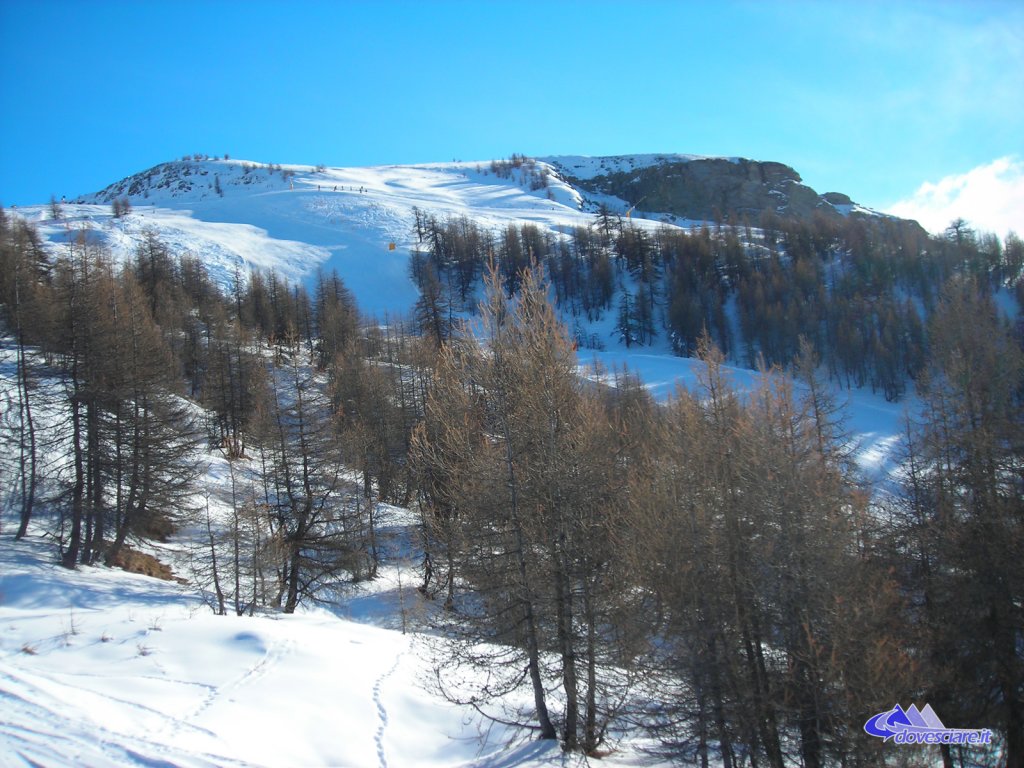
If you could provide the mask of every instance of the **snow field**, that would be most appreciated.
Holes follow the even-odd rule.
[[[511,734],[498,727],[480,741],[480,724],[470,711],[442,702],[421,685],[425,662],[410,635],[340,618],[324,610],[310,609],[293,616],[218,617],[211,614],[189,587],[99,567],[70,572],[52,564],[52,545],[36,538],[15,545],[8,540],[0,551],[0,763],[7,765],[91,765],[412,766],[493,765]]]

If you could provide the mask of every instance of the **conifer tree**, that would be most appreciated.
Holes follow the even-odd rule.
[[[1018,342],[977,283],[966,278],[950,282],[932,320],[932,367],[922,387],[924,406],[921,421],[909,429],[910,459],[896,516],[898,540],[908,547],[900,553],[911,585],[920,597],[919,638],[929,681],[929,700],[949,723],[996,726],[1003,734],[1006,766],[1024,765],[1024,653],[1019,639],[1024,635],[1024,571],[1020,554],[1024,549],[1024,495],[1021,491],[1021,447],[1024,443],[1024,357]],[[952,766],[949,748],[944,748],[944,760]]]
[[[531,718],[543,739],[560,736],[566,749],[596,750],[627,684],[605,665],[629,666],[631,645],[622,636],[618,583],[610,573],[615,490],[621,481],[614,451],[616,441],[605,412],[581,387],[571,343],[557,320],[536,270],[524,272],[517,301],[510,301],[495,268],[489,279],[487,299],[481,308],[483,350],[472,336],[446,345],[440,353],[437,377],[428,400],[425,422],[413,439],[413,454],[425,495],[424,522],[447,561],[449,628],[457,639],[448,665],[488,666],[493,676],[486,690],[446,691],[453,698],[487,706],[500,694],[527,684],[533,695]],[[560,690],[561,712],[552,711],[548,689],[555,679]],[[481,651],[483,640],[495,643],[493,652]]]

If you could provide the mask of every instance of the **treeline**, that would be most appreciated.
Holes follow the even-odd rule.
[[[117,563],[126,546],[139,537],[164,538],[182,525],[206,527],[202,570],[219,610],[251,611],[264,604],[290,611],[332,579],[369,577],[376,569],[374,505],[381,500],[407,503],[413,493],[405,457],[413,423],[421,412],[427,376],[417,342],[399,323],[386,330],[363,327],[354,300],[336,275],[318,275],[313,294],[272,274],[237,275],[231,292],[220,291],[196,257],[172,255],[153,231],[147,234],[127,263],[116,263],[83,229],[52,259],[31,226],[0,211],[0,303],[16,349],[17,402],[7,412],[4,434],[8,449],[6,501],[19,510],[18,538],[25,535],[34,517],[55,536],[62,564]],[[204,515],[204,489],[197,483],[211,450],[229,461],[231,520],[226,532]]]
[[[657,739],[665,756],[688,764],[738,766],[873,766],[899,759],[889,746],[863,732],[866,719],[899,703],[930,702],[950,726],[994,728],[1001,734],[994,749],[941,748],[944,764],[1018,766],[1024,754],[1024,615],[1024,482],[1024,357],[1017,339],[975,280],[954,280],[935,301],[932,364],[921,374],[924,421],[908,425],[907,470],[895,492],[874,501],[852,470],[842,418],[819,375],[820,361],[806,340],[797,352],[802,394],[779,372],[766,370],[756,390],[742,394],[727,380],[721,354],[707,333],[696,344],[705,368],[698,387],[657,405],[623,373],[612,390],[580,381],[573,348],[536,271],[522,276],[515,302],[494,270],[474,333],[446,342],[412,447],[429,546],[424,588],[449,608],[438,653],[438,685],[448,697],[593,755],[627,728],[641,726]],[[513,691],[531,702],[518,711],[502,706]],[[926,752],[902,747],[908,765],[927,758]]]
[[[612,313],[615,338],[629,346],[667,339],[678,354],[692,357],[705,330],[728,357],[747,366],[791,364],[803,337],[816,347],[830,378],[846,387],[869,387],[897,400],[921,374],[929,354],[928,326],[944,285],[954,276],[970,276],[987,295],[1006,287],[1024,307],[1024,243],[1011,232],[1004,245],[994,236],[974,233],[961,221],[954,222],[942,239],[895,220],[833,219],[823,215],[807,221],[765,215],[758,228],[715,225],[691,229],[641,227],[602,208],[592,224],[560,237],[527,223],[494,233],[465,218],[442,220],[417,211],[415,225],[417,244],[411,258],[411,272],[420,289],[419,317],[422,328],[440,339],[446,337],[453,311],[472,310],[483,271],[492,259],[513,293],[522,268],[533,261],[543,266],[557,305],[565,317],[592,322]],[[606,342],[575,325],[578,346],[601,346]]]

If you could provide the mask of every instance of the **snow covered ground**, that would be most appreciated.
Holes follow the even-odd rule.
[[[530,741],[524,734],[481,721],[473,710],[448,704],[431,690],[429,652],[414,633],[402,634],[401,607],[415,620],[415,575],[393,560],[378,580],[353,590],[334,611],[307,608],[294,615],[214,616],[192,587],[101,567],[68,571],[54,564],[54,544],[36,536],[14,544],[6,526],[0,551],[0,766],[346,766],[361,767],[442,766],[501,768],[582,764],[580,758],[564,756],[555,745]],[[602,764],[616,766],[648,765],[646,758],[626,746]]]

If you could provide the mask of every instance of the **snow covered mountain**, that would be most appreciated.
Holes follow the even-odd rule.
[[[803,214],[802,200],[809,195],[836,214],[865,211],[842,196],[830,196],[835,205],[802,185],[794,170],[777,163],[680,155],[639,155],[608,158],[556,157],[547,159],[347,168],[271,164],[196,156],[165,163],[62,205],[59,219],[48,205],[21,207],[18,213],[35,223],[51,248],[62,248],[86,229],[90,240],[108,247],[116,257],[129,257],[148,230],[154,230],[173,252],[197,255],[221,284],[229,286],[236,271],[271,269],[292,280],[310,276],[319,268],[338,271],[365,312],[378,315],[408,312],[418,295],[408,272],[408,253],[414,245],[414,208],[442,219],[465,216],[493,230],[528,223],[561,235],[592,222],[599,205],[622,216],[629,212],[637,226],[685,226],[710,219],[710,207],[700,202],[735,184],[731,173],[742,170],[742,192],[735,201],[739,209],[750,199],[776,201],[778,212]],[[115,217],[114,202],[131,204],[128,213]],[[644,191],[654,183],[660,185],[658,196]],[[644,211],[630,211],[640,202]]]
[[[61,219],[54,219],[49,205],[23,208],[18,212],[35,223],[52,248],[63,246],[83,229],[118,256],[128,257],[149,228],[154,229],[173,252],[198,255],[218,281],[228,286],[236,270],[271,269],[292,280],[307,277],[320,268],[337,270],[366,312],[376,314],[408,312],[418,295],[408,273],[409,251],[414,242],[414,208],[418,208],[441,218],[467,216],[494,228],[525,221],[558,230],[587,223],[591,217],[581,210],[582,200],[577,192],[552,176],[546,187],[530,190],[526,169],[516,169],[509,178],[500,178],[484,163],[453,163],[433,165],[339,168],[260,164],[230,159],[189,159],[166,163],[63,205]],[[129,214],[115,218],[112,203],[127,200],[131,206]]]

